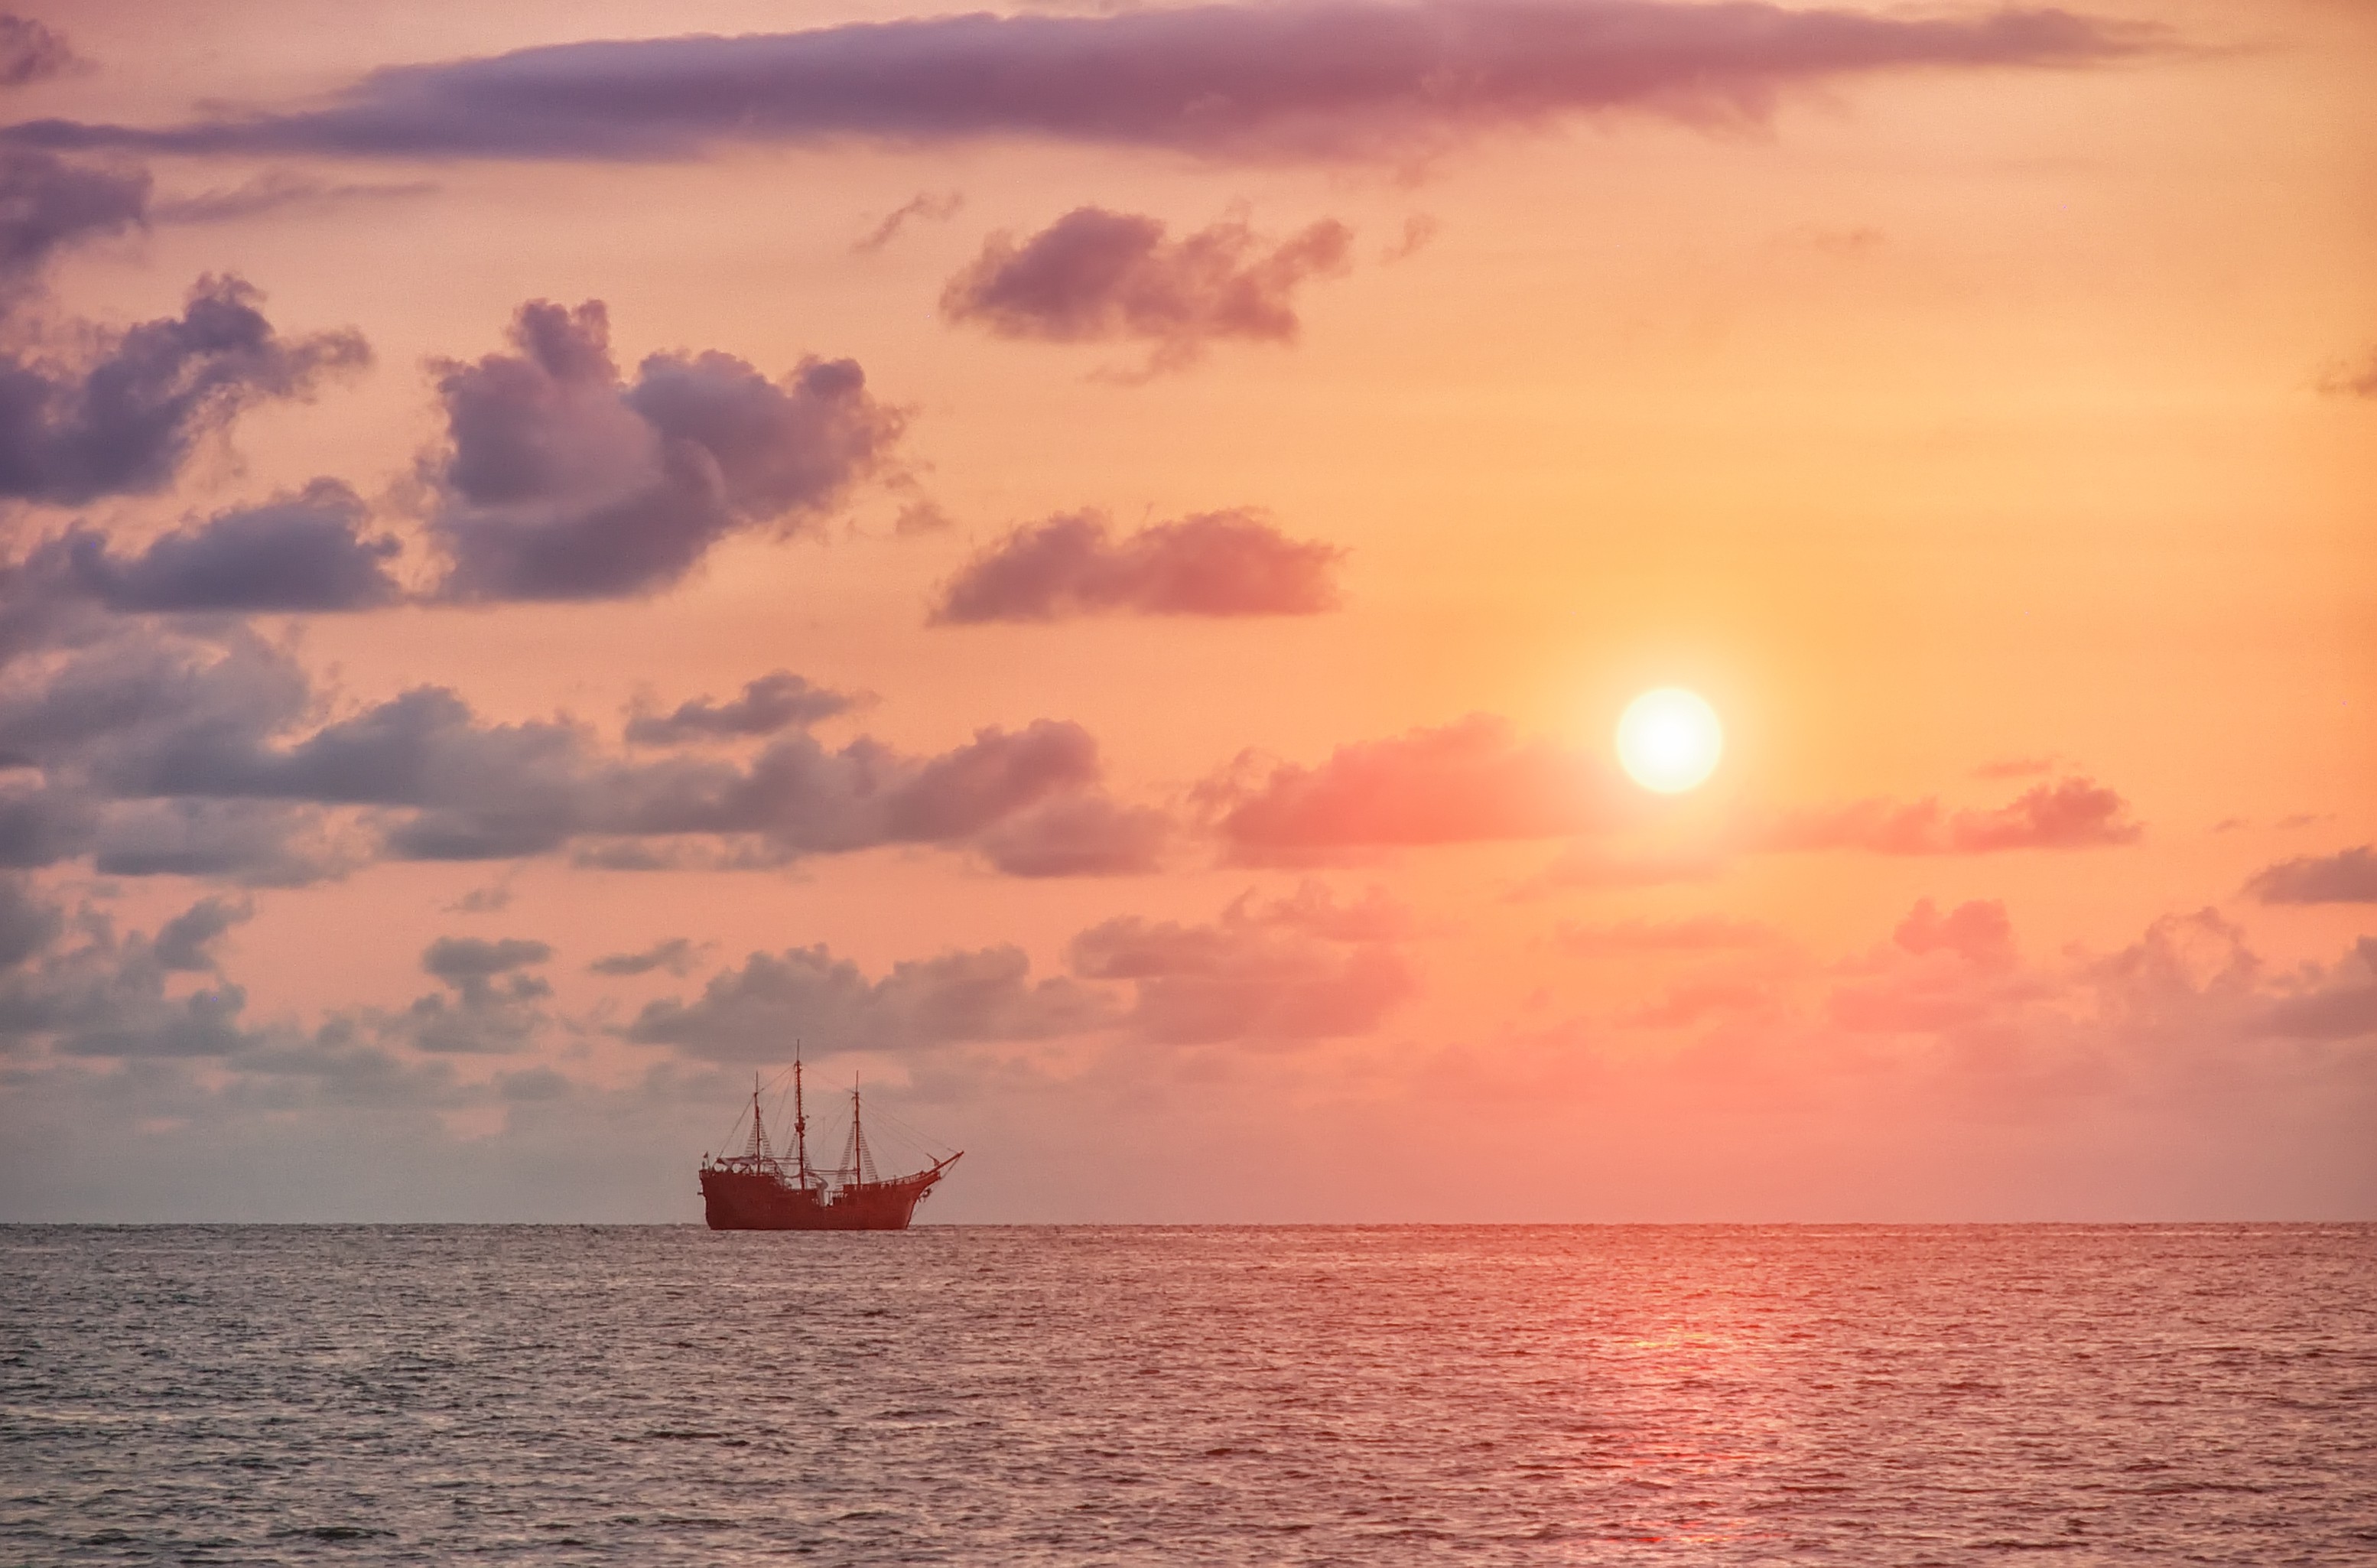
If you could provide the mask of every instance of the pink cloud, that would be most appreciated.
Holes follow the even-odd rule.
[[[1288,896],[1258,903],[1251,891],[1234,901],[1225,912],[1224,920],[1260,924],[1303,931],[1328,940],[1340,942],[1392,941],[1405,940],[1419,934],[1421,923],[1415,911],[1383,888],[1373,883],[1357,901],[1340,903],[1331,888],[1315,879],[1307,879]]]
[[[2246,890],[2264,903],[2286,904],[2377,904],[2377,845],[2359,845],[2322,856],[2301,856],[2273,864],[2252,876]]]
[[[1610,811],[1607,771],[1594,760],[1545,741],[1523,739],[1505,719],[1476,713],[1448,725],[1340,748],[1317,766],[1263,762],[1250,757],[1199,786],[1199,800],[1212,811],[1228,859],[1240,864],[1293,864],[1381,847],[1554,837],[1598,827]]]
[[[1199,514],[1152,525],[1119,539],[1095,511],[1063,515],[1019,529],[973,556],[946,587],[929,619],[936,625],[1051,621],[1082,616],[1123,614],[1220,617],[1316,614],[1335,608],[1340,599],[1334,575],[1344,551],[1328,544],[1289,539],[1258,513],[1241,509]]]
[[[2026,849],[2069,850],[2135,844],[2144,830],[2129,817],[2129,804],[2116,792],[2080,776],[2035,786],[2000,808],[1945,810],[1935,797],[1907,804],[1878,799],[1791,812],[1752,837],[1752,848],[1788,851],[1853,849],[1901,856],[1968,855]]]
[[[1946,950],[1983,967],[2001,969],[2011,966],[2015,957],[2012,923],[2002,904],[1995,901],[1969,901],[1942,916],[1930,899],[1920,900],[1893,932],[1893,940],[1903,949],[1917,955]]]
[[[1189,925],[1123,916],[1080,932],[1068,949],[1074,971],[1084,978],[1130,982],[1136,995],[1127,1021],[1137,1034],[1155,1043],[1183,1045],[1235,1040],[1285,1043],[1368,1033],[1418,988],[1412,966],[1389,940],[1404,930],[1404,914],[1376,892],[1357,905],[1339,905],[1326,889],[1308,882],[1290,898],[1259,904],[1248,895],[1235,901],[1213,925]]]

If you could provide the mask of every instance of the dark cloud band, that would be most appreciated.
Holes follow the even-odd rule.
[[[182,153],[305,153],[366,157],[650,160],[686,158],[726,143],[812,143],[855,137],[907,143],[1024,138],[1166,149],[1222,157],[1393,157],[1486,130],[1533,126],[1572,114],[1628,108],[1724,121],[1762,116],[1783,90],[1845,76],[1894,69],[2086,66],[2137,53],[2158,33],[2049,7],[1917,18],[1757,4],[1672,5],[1642,0],[1439,0],[1408,6],[1308,1],[1263,6],[1203,6],[1095,16],[965,16],[831,27],[786,34],[582,42],[372,73],[323,109],[145,128],[46,120],[18,125],[6,134],[21,145]]]

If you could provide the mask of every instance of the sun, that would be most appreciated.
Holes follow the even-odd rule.
[[[1646,789],[1664,794],[1681,793],[1701,784],[1714,772],[1723,752],[1723,729],[1716,712],[1699,695],[1681,688],[1662,688],[1643,693],[1627,707],[1617,727],[1616,743],[1620,762],[1629,776]]]

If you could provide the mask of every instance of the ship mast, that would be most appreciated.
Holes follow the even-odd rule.
[[[811,1172],[806,1147],[806,1118],[798,1041],[794,1070],[796,1148],[796,1163],[800,1185],[806,1190],[811,1183]]]
[[[858,1077],[854,1074],[852,1138],[853,1142],[853,1174],[857,1182],[864,1184],[873,1179],[869,1172],[871,1162],[864,1139],[860,1112],[861,1099]]]
[[[752,1131],[750,1146],[747,1157],[757,1159],[773,1157],[766,1137],[761,1108],[761,1085],[759,1076],[755,1071],[752,1102]]]

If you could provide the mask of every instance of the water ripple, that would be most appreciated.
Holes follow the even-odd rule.
[[[33,1563],[1955,1563],[1966,1562],[2367,1563],[2377,1542],[2377,1227],[922,1229],[897,1235],[720,1235],[677,1227],[6,1227],[0,1246],[0,1561]]]

